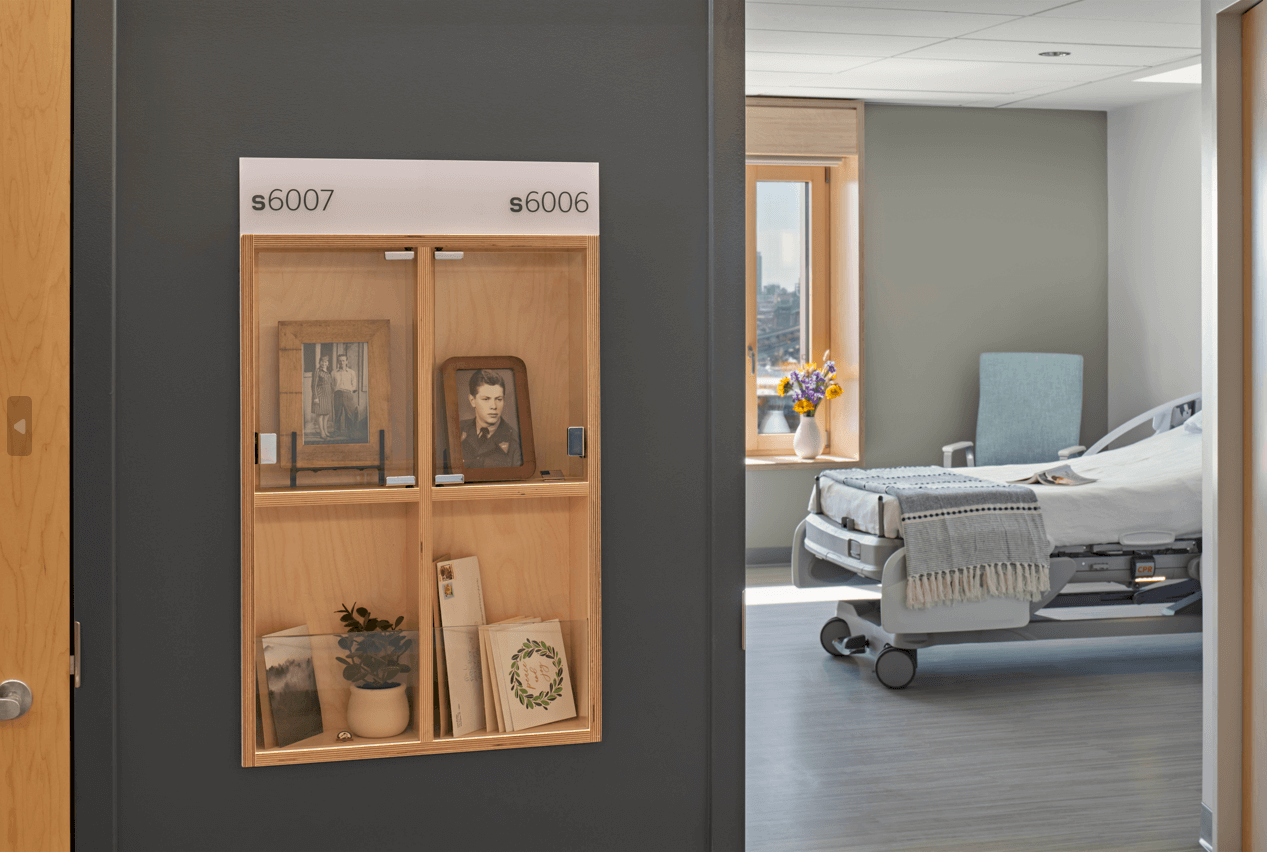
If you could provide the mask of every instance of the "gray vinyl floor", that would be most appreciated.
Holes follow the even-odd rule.
[[[921,651],[916,679],[904,691],[884,689],[865,662],[828,656],[819,646],[818,631],[836,610],[833,602],[749,606],[747,617],[747,852],[1119,852],[1175,852],[1199,849],[1201,718],[1201,648],[1199,635],[937,647]]]

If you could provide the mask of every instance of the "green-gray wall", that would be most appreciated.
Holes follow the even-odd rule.
[[[986,351],[1070,352],[1084,355],[1083,444],[1099,438],[1107,429],[1107,182],[1106,113],[1089,111],[1009,110],[868,105],[865,112],[863,213],[865,396],[864,462],[870,467],[940,463],[942,444],[974,437],[978,355]],[[803,516],[813,473],[794,471],[747,474],[747,546],[750,551],[789,547],[793,529]]]
[[[1111,241],[1108,294],[1109,353],[1108,372],[1108,425],[1114,428],[1140,412],[1201,388],[1201,185],[1201,95],[1195,92],[1114,110],[1107,115],[1108,182],[1108,231]]]

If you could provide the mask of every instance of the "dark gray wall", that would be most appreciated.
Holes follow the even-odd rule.
[[[117,758],[77,763],[77,802],[117,794],[118,849],[319,850],[355,847],[462,849],[737,849],[742,847],[742,658],[738,647],[742,552],[742,403],[740,366],[743,337],[743,312],[726,308],[725,282],[742,277],[742,6],[737,0],[640,2],[447,0],[432,2],[242,2],[117,0],[117,417],[104,408],[86,413],[80,427],[114,428],[117,599],[77,599],[77,616],[105,621],[117,614],[117,699],[99,690],[76,701],[77,718],[117,712]],[[239,766],[239,625],[237,160],[241,156],[598,161],[602,169],[604,741],[593,745],[245,770]],[[666,376],[699,376],[682,402],[699,395],[691,417],[664,418]],[[80,848],[109,848],[101,813],[80,824]],[[75,246],[108,231],[108,220],[77,226]],[[99,404],[102,390],[76,384],[76,405]],[[105,312],[87,321],[101,338],[111,322]],[[109,470],[100,458],[82,460],[85,472]]]
[[[72,592],[75,618],[82,623],[82,647],[87,650],[81,686],[72,693],[72,740],[76,843],[81,850],[111,849],[115,833],[115,728],[116,720],[114,568],[114,326],[113,212],[114,198],[114,10],[112,0],[75,0],[73,14],[72,276],[72,449]]]
[[[862,185],[864,286],[865,412],[864,464],[871,467],[941,463],[940,446],[975,436],[979,353],[987,351],[1071,352],[1084,355],[1083,443],[1088,445],[1107,431],[1108,263],[1106,118],[1103,112],[1056,110],[984,109],[866,105]],[[815,471],[748,472],[747,545],[750,549],[790,548],[791,533],[802,518]]]

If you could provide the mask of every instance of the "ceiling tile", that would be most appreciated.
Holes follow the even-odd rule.
[[[755,29],[793,31],[916,36],[948,38],[963,35],[1018,19],[1009,16],[898,10],[900,9],[787,4],[747,3],[746,8],[746,26]]]
[[[878,60],[874,63],[834,75],[829,85],[845,85],[862,88],[951,90],[965,92],[1003,93],[1024,91],[1042,85],[1083,82],[1115,76],[1130,70],[1117,66],[1062,66],[1031,63],[998,63],[895,58]]]
[[[980,107],[1108,110],[1192,91],[1191,86],[1133,84],[1132,79],[1200,59],[1199,0],[754,0],[747,4],[747,93],[854,99],[874,102]],[[1048,50],[1069,50],[1070,57],[1047,58],[1037,55]]]
[[[797,32],[754,29],[747,29],[746,34],[746,49],[750,52],[800,53],[879,57],[891,56],[937,43],[942,39],[936,37],[918,37]]]
[[[1042,16],[1069,18],[1200,25],[1201,0],[1080,0],[1045,11]]]
[[[822,74],[834,74],[876,61],[876,57],[859,57],[789,53],[747,52],[745,68],[748,72],[759,71],[788,72]]]
[[[975,60],[979,61],[1026,62],[1073,65],[1082,64],[1135,66],[1152,66],[1200,56],[1200,49],[1111,45],[1092,45],[1068,43],[995,41],[974,38],[945,40],[904,53],[901,58]],[[1045,58],[1039,55],[1042,51],[1069,50],[1073,55],[1066,57]]]
[[[975,39],[1081,44],[1162,46],[1201,49],[1200,25],[1053,18],[1048,16],[1034,16],[1007,22],[973,34]]]
[[[838,75],[827,74],[800,73],[788,71],[771,71],[749,70],[745,73],[746,87],[750,89],[755,86],[800,86],[833,87],[838,88],[844,84],[839,82]]]
[[[916,11],[992,14],[1015,16],[1035,14],[1067,4],[1070,0],[760,0],[765,3],[780,4],[823,5]]]
[[[864,100],[869,103],[898,103],[916,105],[959,106],[981,98],[982,94],[969,92],[914,92],[898,90],[872,89],[865,90],[802,86],[770,87],[753,87],[749,86],[746,93],[751,96],[761,95],[803,97],[857,99]]]
[[[1139,84],[1126,79],[1115,79],[1070,87],[1063,90],[1020,98],[1007,106],[1020,108],[1109,110],[1182,94],[1189,94],[1195,91],[1193,87],[1180,84]]]

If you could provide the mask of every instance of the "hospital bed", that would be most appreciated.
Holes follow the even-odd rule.
[[[1075,472],[1098,481],[1078,486],[1033,485],[1050,545],[1050,590],[1035,601],[996,597],[916,609],[907,607],[904,545],[898,498],[834,482],[826,471],[815,478],[807,517],[798,525],[793,538],[792,573],[796,587],[849,586],[872,590],[873,599],[839,601],[836,615],[821,630],[820,641],[827,653],[867,658],[881,683],[890,688],[904,688],[915,678],[919,649],[937,645],[1063,638],[1084,638],[1198,632],[1201,628],[1201,395],[1197,393],[1178,398],[1131,419],[1079,455],[1080,447],[1062,452]],[[956,472],[1000,483],[1012,482],[1063,462],[955,468]],[[1154,434],[1111,451],[1105,447],[1149,423]]]

